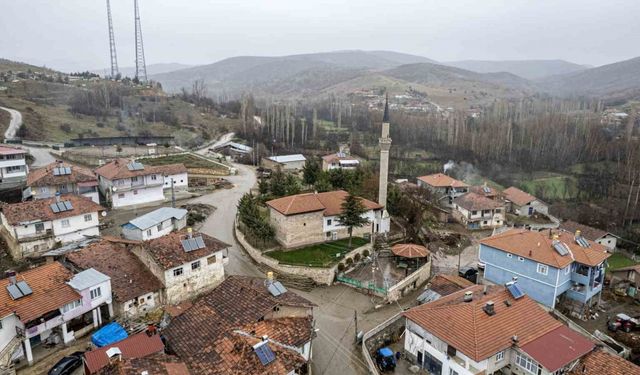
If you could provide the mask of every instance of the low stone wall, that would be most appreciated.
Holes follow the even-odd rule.
[[[369,368],[371,374],[377,375],[380,374],[373,358],[373,356],[378,348],[384,345],[385,341],[400,337],[405,328],[405,319],[398,313],[366,333],[363,335],[362,352],[363,356]]]
[[[281,264],[276,260],[265,255],[259,250],[250,245],[236,223],[234,227],[236,237],[238,241],[251,257],[254,261],[267,266],[280,273],[310,278],[319,284],[326,285],[332,285],[337,271],[337,264],[329,268],[321,268],[300,266],[296,266]],[[368,244],[355,249],[348,253],[345,257],[352,257],[356,254],[361,254],[366,250],[371,251],[371,244]]]
[[[387,294],[387,298],[388,302],[393,302],[399,300],[405,293],[405,291],[413,290],[418,287],[429,279],[431,275],[431,260],[425,264],[424,265],[407,277],[398,283],[389,288]],[[411,285],[415,282],[415,288]]]

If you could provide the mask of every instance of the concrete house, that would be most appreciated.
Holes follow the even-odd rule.
[[[531,216],[536,212],[544,214],[548,214],[548,205],[534,196],[515,187],[511,187],[503,191],[504,198],[507,203],[507,209],[516,215],[521,216]]]
[[[228,263],[228,257],[224,252],[230,245],[202,233],[192,233],[188,231],[171,232],[163,237],[150,240],[132,248],[134,253],[151,272],[164,286],[164,302],[168,304],[175,304],[210,290],[220,284],[224,279],[224,265]]]
[[[182,229],[186,226],[186,222],[188,211],[185,209],[181,209],[169,207],[163,207],[136,218],[122,225],[122,233],[126,239],[140,241],[144,241],[160,237],[173,231]]]
[[[306,158],[301,154],[294,154],[290,155],[281,155],[277,156],[263,157],[261,163],[263,167],[275,170],[279,168],[283,171],[295,171],[302,170],[306,162]]]
[[[115,238],[106,238],[77,251],[66,254],[66,260],[74,269],[83,270],[92,268],[110,277],[113,300],[113,311],[116,316],[127,318],[143,315],[161,305],[163,285],[158,278],[151,273],[130,249],[133,245],[126,241],[121,241]]]
[[[100,203],[98,189],[98,177],[89,169],[65,162],[61,161],[56,161],[42,168],[35,169],[30,172],[27,179],[27,187],[23,192],[23,198],[43,199],[55,197],[56,193],[65,194],[70,193],[87,197],[96,203]]]
[[[229,277],[220,285],[196,301],[194,305],[172,320],[163,333],[166,337],[167,347],[186,363],[191,373],[202,375],[242,374],[247,375],[280,374],[310,374],[309,363],[312,359],[313,315],[314,304],[283,287],[280,283],[270,280],[235,275]]]
[[[479,258],[485,265],[484,278],[496,284],[504,284],[516,278],[521,289],[534,300],[554,309],[558,301],[564,299],[568,302],[572,301],[583,307],[598,303],[604,279],[605,269],[604,263],[609,256],[605,247],[575,234],[561,230],[545,231],[540,232],[521,229],[514,229],[480,240]]]
[[[614,284],[621,281],[627,281],[632,286],[636,288],[640,288],[640,265],[629,266],[615,269],[609,271],[611,275],[611,279]],[[636,298],[640,298],[640,295],[636,294]]]
[[[27,152],[23,149],[5,146],[0,146],[0,189],[7,189],[20,187],[21,184],[26,180],[29,169],[26,162],[26,156]]]
[[[594,343],[560,323],[534,301],[519,290],[516,283],[504,287],[475,285],[425,304],[410,309],[401,314],[407,319],[404,340],[404,351],[408,359],[432,374],[467,375],[506,373],[520,375],[552,375],[563,374],[575,367],[579,360],[595,348]]]
[[[470,186],[469,191],[493,200],[503,200],[503,196],[502,192],[497,189],[493,187],[489,186],[485,182],[485,184],[478,186]]]
[[[171,164],[155,167],[160,169],[164,177],[164,190],[171,189],[171,183],[173,179],[173,189],[179,191],[183,191],[188,189],[188,171],[184,164],[180,163],[175,164]]]
[[[329,171],[334,169],[338,169],[351,170],[355,169],[359,166],[360,162],[358,159],[351,156],[343,152],[339,152],[333,154],[322,156],[322,171]]]
[[[504,225],[505,215],[506,208],[504,202],[491,199],[473,192],[468,193],[457,197],[453,200],[453,217],[469,229],[484,229],[500,227]]]
[[[618,236],[609,232],[575,222],[567,219],[560,224],[560,228],[569,232],[577,233],[579,232],[582,236],[591,241],[601,244],[611,251],[615,251],[617,244]]]
[[[348,238],[348,228],[340,224],[338,216],[342,211],[342,204],[348,195],[345,191],[340,190],[331,192],[299,194],[276,199],[266,202],[270,213],[270,222],[275,228],[276,238],[284,247],[289,248],[297,247],[309,244]],[[369,221],[369,225],[353,229],[353,236],[363,236],[387,232],[389,228],[388,218],[383,218],[383,207],[377,203],[361,198],[362,203],[368,211],[364,215]]]
[[[111,294],[109,277],[91,269],[74,275],[61,264],[54,262],[17,274],[7,271],[7,278],[0,280],[0,316],[2,328],[0,332],[0,352],[2,364],[6,364],[13,360],[24,358],[31,364],[34,360],[34,352],[39,351],[45,343],[67,343],[89,332],[111,316]]]
[[[89,236],[99,236],[99,213],[105,209],[87,197],[70,194],[55,197],[5,205],[1,208],[0,219],[2,223],[0,233],[7,243],[12,256],[16,259],[21,259],[25,257],[36,257],[51,249],[58,243],[64,244],[85,239]]]
[[[431,175],[423,176],[417,178],[417,185],[428,190],[434,194],[438,200],[446,206],[451,206],[453,203],[453,199],[469,192],[469,185],[463,182],[441,173]]]

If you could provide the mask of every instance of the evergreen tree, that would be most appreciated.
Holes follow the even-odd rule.
[[[294,175],[288,174],[285,179],[285,185],[286,195],[294,195],[299,193],[300,191],[300,186],[298,180]]]
[[[322,172],[318,177],[314,185],[314,189],[318,192],[325,192],[333,190],[333,187],[331,183],[327,174],[327,173]]]
[[[368,224],[369,220],[363,216],[367,211],[362,202],[361,199],[350,193],[349,194],[341,205],[342,211],[338,216],[339,224],[348,228],[349,238],[349,249],[352,245],[353,227],[361,227]]]
[[[271,183],[270,183],[272,195],[277,198],[287,195],[286,177],[284,173],[278,167],[271,175]]]
[[[320,164],[314,157],[307,159],[303,168],[303,180],[305,184],[309,185],[313,185],[317,182],[318,177],[322,172]]]

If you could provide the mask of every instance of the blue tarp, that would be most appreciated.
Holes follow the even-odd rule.
[[[94,333],[91,337],[92,343],[98,347],[102,347],[122,340],[128,337],[126,330],[119,324],[115,322],[106,325]]]
[[[379,349],[379,354],[383,356],[384,357],[393,357],[394,353],[393,352],[390,348],[386,347],[384,348]]]

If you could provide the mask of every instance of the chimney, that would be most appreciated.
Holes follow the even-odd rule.
[[[575,237],[579,237],[581,236],[581,232],[580,230],[576,230],[575,235]]]
[[[487,301],[484,307],[483,306],[483,310],[487,315],[491,316],[495,315],[494,302],[492,301]]]
[[[11,285],[17,284],[16,283],[16,277],[17,273],[15,271],[11,270],[7,270],[6,272],[5,270],[5,277],[7,277],[8,278]]]
[[[519,340],[517,335],[513,335],[511,339],[512,340],[512,344],[515,346],[517,346]]]
[[[486,295],[487,293],[488,286],[486,284],[483,289],[483,295]]]
[[[513,276],[512,278],[512,282],[515,283],[517,282],[518,278],[517,276]]]
[[[266,335],[264,335],[261,337],[262,341],[268,341],[268,336]]]
[[[558,240],[559,239],[559,235],[556,233],[557,234],[553,234],[553,238],[554,240]]]
[[[473,299],[473,292],[469,291],[465,292],[463,300],[465,302],[471,302]]]
[[[548,233],[549,233],[549,237],[551,240],[552,236],[552,230],[550,227]]]
[[[61,194],[58,190],[55,195],[55,198],[56,202],[60,203],[58,202],[60,202],[60,198]]]
[[[274,272],[271,271],[267,272],[267,285],[271,285],[273,283],[274,277],[273,273]]]

